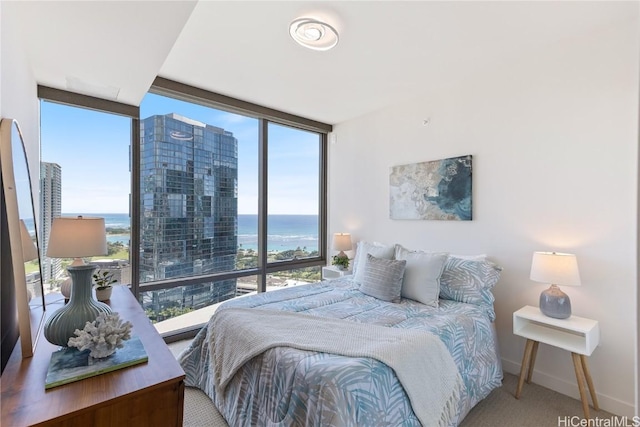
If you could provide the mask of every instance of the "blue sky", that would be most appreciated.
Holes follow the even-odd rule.
[[[62,213],[127,213],[130,184],[129,161],[130,127],[131,123],[128,118],[42,101],[41,106],[41,161],[57,163],[62,167]],[[319,147],[317,134],[298,130],[270,123],[269,130],[270,151],[269,160],[269,214],[318,214],[318,189]],[[231,131],[238,140],[238,165],[239,169],[238,192],[238,209],[240,214],[257,214],[258,170],[258,120],[252,118],[184,102],[148,93],[140,105],[142,119],[155,114],[174,113]]]

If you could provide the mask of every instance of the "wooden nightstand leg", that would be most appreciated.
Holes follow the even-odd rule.
[[[585,376],[592,400],[594,409],[599,411],[599,406],[595,389],[588,367],[587,360],[585,355],[580,355],[581,362],[583,371]]]
[[[539,342],[535,341],[534,342],[530,359],[527,377],[526,379],[526,383],[529,384],[531,383],[532,376],[536,358]]]
[[[587,398],[584,381],[584,375],[582,363],[580,355],[572,352],[571,354],[572,356],[575,372],[582,404],[584,414],[586,419],[590,418],[588,398]]]
[[[515,396],[516,399],[519,399],[528,369],[528,367],[531,362],[531,355],[535,341],[528,339],[527,340],[523,357],[520,374],[517,388]]]

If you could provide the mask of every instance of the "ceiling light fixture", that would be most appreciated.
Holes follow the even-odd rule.
[[[331,49],[337,44],[339,39],[337,31],[330,25],[321,21],[311,18],[298,18],[290,23],[290,36],[299,44],[310,49],[324,51]]]

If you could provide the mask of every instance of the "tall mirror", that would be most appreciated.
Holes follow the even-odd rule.
[[[0,162],[5,200],[7,225],[11,251],[11,256],[16,299],[21,347],[23,357],[32,357],[35,342],[43,323],[45,306],[37,226],[31,181],[24,143],[17,121],[3,118],[0,122]]]

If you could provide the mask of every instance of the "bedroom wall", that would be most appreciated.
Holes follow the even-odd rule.
[[[11,19],[13,7],[17,6],[11,2],[2,2],[0,17],[0,55],[2,59],[0,63],[0,117],[17,119],[24,137],[31,175],[33,182],[37,182],[39,175],[39,104],[37,96],[37,85],[27,58],[22,47],[19,26],[26,23]],[[35,197],[34,202],[38,211],[39,198]]]
[[[0,118],[12,118],[18,120],[26,143],[26,148],[32,174],[32,180],[37,180],[39,176],[39,108],[36,83],[27,60],[21,47],[17,29],[19,23],[11,20],[11,4],[6,2],[0,2]],[[17,333],[17,326],[14,321],[7,320],[6,313],[15,312],[15,304],[6,300],[14,298],[13,285],[13,276],[11,272],[11,257],[3,254],[0,259],[2,310],[3,317],[0,332],[3,342],[7,334]],[[2,251],[8,251],[8,240],[6,227],[0,226],[0,238],[2,242]],[[8,343],[16,338],[10,338],[2,349],[1,359],[5,360],[9,355],[11,344]],[[33,202],[39,204],[39,198],[35,197]]]
[[[512,335],[512,313],[524,305],[537,305],[540,292],[548,286],[528,280],[533,251],[554,250],[577,254],[583,286],[563,289],[571,296],[574,314],[600,321],[601,343],[588,360],[602,409],[630,417],[638,413],[635,403],[637,316],[637,249],[639,41],[637,12],[625,25],[607,28],[536,51],[505,58],[491,70],[472,70],[467,81],[335,126],[330,145],[329,195],[330,232],[352,232],[354,242],[361,239],[403,244],[409,248],[465,254],[486,253],[505,269],[495,290],[499,341],[505,371],[518,374],[526,340]],[[468,154],[473,154],[473,222],[405,221],[389,220],[389,167]],[[570,353],[544,345],[539,348],[533,381],[579,399]]]

